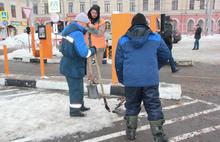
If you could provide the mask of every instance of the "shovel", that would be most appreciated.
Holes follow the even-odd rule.
[[[110,112],[111,112],[107,102],[105,92],[104,94],[104,89],[101,75],[100,68],[98,63],[97,56],[95,53],[94,56],[96,63],[95,62],[98,74],[98,80],[100,84],[102,93],[102,95],[101,95],[103,98],[105,106],[105,109]],[[92,45],[91,37],[91,33],[90,32],[88,37],[89,43],[89,47],[93,46]],[[91,61],[89,58],[88,63],[89,61],[89,67],[90,65],[89,70],[92,71],[92,69]]]

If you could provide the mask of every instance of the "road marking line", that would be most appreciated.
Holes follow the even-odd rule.
[[[211,102],[198,99],[195,99],[202,103],[209,105],[213,105],[217,107],[219,106],[219,105]],[[183,98],[190,100],[194,100],[194,99],[188,96],[183,96]]]
[[[0,93],[7,92],[20,90],[18,89],[10,89],[8,90],[1,90]]]
[[[25,138],[24,138],[11,141],[12,142],[28,142],[33,140],[29,137]]]
[[[191,138],[192,138],[199,135],[209,133],[213,131],[215,131],[219,129],[220,129],[220,125],[215,126],[209,127],[203,129],[187,133],[177,136],[173,137],[169,139],[169,142],[177,142]]]
[[[218,111],[220,110],[220,106],[219,106],[215,108],[214,108],[199,112],[187,115],[188,116],[184,116],[177,118],[175,118],[168,120],[167,119],[164,125],[172,124],[178,122],[190,119],[201,115],[206,114],[213,112]],[[125,131],[121,131],[117,132],[101,136],[89,139],[82,141],[80,142],[98,142],[106,140],[113,138],[119,137],[125,135]],[[148,125],[144,125],[137,129],[137,131],[141,131],[150,129],[150,126]]]
[[[185,106],[199,102],[199,100],[194,100],[189,102],[185,102],[182,104],[180,104],[168,106],[163,108],[163,110],[168,110],[180,107]],[[124,117],[120,117],[115,119],[114,118],[114,122],[124,120]],[[141,112],[140,114],[139,112],[139,117],[147,116],[146,112]]]
[[[36,91],[31,91],[33,92],[28,92],[16,94],[8,94],[1,97],[5,98],[17,97],[22,96],[29,95],[39,93]]]
[[[177,75],[173,75],[173,77],[180,78],[187,78],[200,79],[207,79],[216,80],[220,80],[220,77],[210,77],[196,76],[191,76]]]

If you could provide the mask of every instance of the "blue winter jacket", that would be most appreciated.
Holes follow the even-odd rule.
[[[166,64],[170,56],[170,52],[164,41],[162,39],[159,34],[153,33],[148,27],[141,25],[137,25],[132,27],[128,30],[126,34],[119,39],[116,51],[115,62],[116,71],[119,82],[128,87],[139,87],[150,86],[159,84],[159,70],[162,66]]]
[[[63,55],[63,56],[60,63],[60,73],[68,77],[75,78],[81,78],[85,76],[86,74],[86,58],[87,58],[95,53],[95,50],[91,48],[89,50],[84,39],[84,33],[86,33],[86,31],[82,26],[75,22],[73,22],[64,29],[62,33],[62,44],[61,51]]]

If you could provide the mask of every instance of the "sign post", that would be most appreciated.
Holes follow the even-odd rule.
[[[57,41],[58,27],[59,15],[56,13],[51,13],[51,20],[53,23],[53,32],[55,35],[55,46],[57,49]]]
[[[8,12],[6,11],[0,11],[0,23],[1,21],[0,25],[4,27],[4,34],[2,34],[2,37],[6,38],[8,35],[7,27],[5,26],[8,26],[9,21],[8,23],[9,16],[8,18]]]
[[[49,13],[59,13],[60,11],[60,0],[48,0]]]
[[[26,7],[28,8],[23,8],[23,11],[26,17],[27,21],[27,26],[26,31],[28,35],[28,39],[29,49],[29,53],[31,51],[30,48],[31,48],[30,41],[30,34],[29,36],[30,32],[30,28],[29,25],[30,27],[29,22],[31,11],[33,9]]]

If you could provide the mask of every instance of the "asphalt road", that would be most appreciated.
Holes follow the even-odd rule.
[[[177,83],[181,85],[183,98],[179,101],[169,100],[162,100],[163,107],[166,119],[165,130],[168,135],[173,142],[181,141],[186,142],[219,142],[220,126],[220,83],[220,66],[200,63],[194,63],[194,66],[190,67],[179,67],[180,69],[179,73],[172,74],[169,66],[167,66],[160,71],[161,82],[173,83]],[[114,120],[114,124],[112,127],[108,127],[101,130],[89,133],[84,133],[80,132],[80,127],[78,133],[74,134],[70,134],[60,138],[56,138],[48,140],[44,140],[41,142],[77,142],[81,141],[88,142],[98,141],[113,142],[125,142],[127,141],[124,135],[125,124],[123,120],[123,111],[119,115],[119,119]],[[139,122],[139,129],[137,138],[136,142],[141,142],[152,141],[152,137],[150,132],[148,123],[147,119],[144,115],[140,115]],[[35,67],[39,66],[39,64],[34,64],[14,63],[16,67],[14,67],[14,71],[32,74],[35,74]],[[58,75],[58,65],[49,65],[48,63],[47,69],[48,67],[47,73],[53,75]],[[105,78],[109,78],[110,75],[109,70],[110,66],[106,65],[104,68],[105,72],[108,72]],[[141,112],[144,113],[144,108]]]

